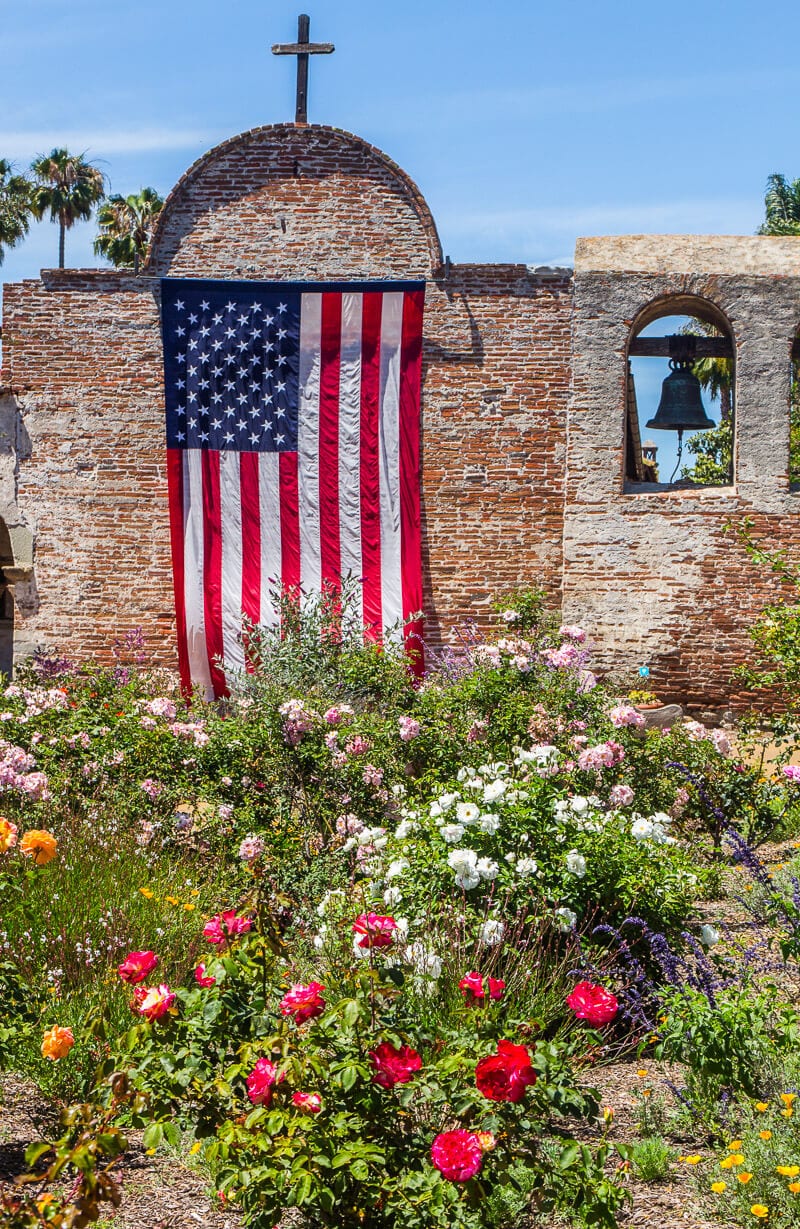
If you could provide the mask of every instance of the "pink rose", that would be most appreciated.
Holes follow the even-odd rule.
[[[500,1000],[503,996],[505,989],[505,984],[503,980],[490,977],[484,979],[482,975],[474,970],[466,975],[458,984],[468,1002],[482,1001],[486,998],[487,989],[491,999]]]
[[[446,1179],[456,1182],[466,1182],[480,1171],[483,1160],[483,1149],[478,1134],[462,1129],[439,1134],[432,1143],[431,1152],[432,1163]]]
[[[282,1082],[285,1074],[278,1075],[276,1066],[269,1059],[262,1057],[257,1061],[255,1066],[247,1078],[248,1097],[253,1104],[270,1105],[272,1091],[276,1084]]]
[[[292,1104],[301,1112],[315,1114],[321,1110],[322,1106],[322,1099],[319,1093],[305,1093],[297,1091],[292,1094]]]
[[[173,1008],[176,997],[167,984],[163,983],[156,987],[147,987],[137,986],[134,990],[134,998],[131,1005],[132,1009],[149,1021],[161,1018]]]
[[[279,1006],[281,1013],[286,1016],[293,1016],[295,1023],[300,1024],[321,1014],[325,1008],[325,1002],[320,993],[325,987],[315,980],[306,985],[300,984],[294,984],[281,1000]]]
[[[203,928],[203,936],[211,943],[217,945],[227,944],[230,940],[249,931],[252,925],[252,919],[244,917],[237,916],[235,910],[228,910],[210,919]]]
[[[389,947],[393,941],[393,933],[397,928],[397,922],[391,917],[370,912],[359,915],[352,927],[354,934],[364,936],[356,942],[361,949]]]
[[[197,984],[202,988],[207,988],[217,983],[215,978],[206,974],[206,967],[204,963],[200,963],[194,970],[194,976]]]
[[[157,966],[159,962],[156,954],[152,951],[130,952],[118,968],[118,974],[123,981],[132,984],[142,982]]]
[[[578,1019],[584,1019],[593,1027],[599,1028],[609,1023],[616,1017],[618,1010],[618,1002],[614,995],[600,986],[586,981],[578,983],[565,1001]]]
[[[421,1057],[414,1049],[406,1045],[396,1048],[388,1042],[382,1042],[368,1054],[374,1068],[373,1082],[384,1088],[391,1089],[397,1084],[410,1082],[422,1066]]]

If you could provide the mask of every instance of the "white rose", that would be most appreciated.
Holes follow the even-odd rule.
[[[386,871],[385,878],[389,880],[399,877],[410,867],[409,861],[405,858],[401,858],[391,861]]]
[[[505,794],[507,787],[506,783],[501,780],[497,779],[489,782],[484,786],[483,793],[483,798],[485,802],[490,803],[494,802]]]
[[[466,824],[472,823],[477,820],[480,814],[480,808],[473,802],[460,802],[456,808],[456,815],[459,822]]]
[[[574,927],[577,920],[577,915],[573,911],[566,907],[560,907],[555,910],[555,915],[558,920],[556,924],[559,931],[563,933],[571,931]]]
[[[466,867],[462,872],[455,874],[455,882],[458,887],[466,891],[474,889],[480,882],[480,876],[477,871]]]
[[[445,824],[440,829],[440,834],[447,843],[452,844],[457,844],[464,834],[464,829],[462,825],[453,823],[455,824]]]
[[[631,825],[631,835],[637,840],[644,840],[652,838],[654,830],[654,826],[650,820],[642,816],[638,816]]]
[[[566,865],[568,872],[578,877],[584,877],[586,873],[586,860],[578,851],[573,849],[566,855]]]
[[[417,823],[411,820],[402,820],[396,829],[394,835],[397,840],[401,841],[405,839],[418,827]]]
[[[405,956],[418,975],[424,975],[436,981],[441,975],[443,966],[441,959],[432,949],[428,948],[422,943],[418,941],[408,945],[405,949]]]
[[[443,813],[448,810],[458,801],[458,794],[454,793],[447,793],[440,795],[438,801]]]
[[[499,873],[499,868],[498,864],[487,857],[482,857],[477,860],[476,869],[481,878],[488,881],[493,881]]]
[[[700,941],[704,946],[709,948],[714,946],[720,942],[720,933],[712,926],[708,924],[703,924],[700,929]]]
[[[488,919],[481,927],[479,933],[479,939],[481,943],[487,946],[496,946],[502,943],[505,931],[505,926],[503,922],[493,919]]]
[[[570,809],[577,815],[583,815],[589,808],[589,801],[586,797],[580,796],[575,796],[569,800]]]
[[[385,905],[389,907],[396,907],[402,900],[402,892],[398,886],[389,886],[383,894],[383,900]]]
[[[519,858],[516,867],[517,873],[522,877],[530,877],[536,874],[538,867],[537,861],[530,857]]]
[[[500,826],[500,818],[496,814],[487,812],[481,815],[478,821],[478,825],[479,830],[486,834],[491,835],[496,834]]]

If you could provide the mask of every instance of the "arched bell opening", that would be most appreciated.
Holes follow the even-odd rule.
[[[734,478],[735,347],[732,328],[717,305],[692,295],[674,295],[652,302],[641,311],[632,325],[627,351],[625,479],[628,491],[652,486],[684,488],[732,485]]]

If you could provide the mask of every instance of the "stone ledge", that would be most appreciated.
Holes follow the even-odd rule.
[[[591,272],[694,273],[721,275],[800,276],[800,237],[765,236],[641,235],[582,237],[576,241],[575,262],[575,276]]]

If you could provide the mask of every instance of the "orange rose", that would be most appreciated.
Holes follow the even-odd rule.
[[[18,830],[16,826],[5,818],[0,817],[0,853],[8,852],[16,843]]]
[[[23,836],[19,846],[21,852],[28,857],[32,857],[37,866],[45,866],[55,857],[57,848],[57,840],[51,833],[41,830],[30,830]]]
[[[52,1061],[56,1061],[64,1057],[70,1050],[74,1044],[74,1037],[70,1028],[56,1026],[45,1032],[41,1048],[42,1055]]]

